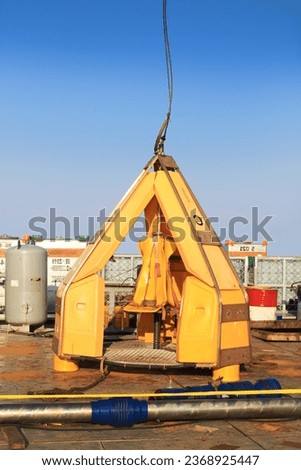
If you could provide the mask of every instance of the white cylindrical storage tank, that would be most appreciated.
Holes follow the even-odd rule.
[[[14,325],[36,325],[43,324],[47,318],[47,251],[43,248],[33,245],[20,245],[7,249],[6,254],[6,270],[5,293],[5,319],[6,323]]]

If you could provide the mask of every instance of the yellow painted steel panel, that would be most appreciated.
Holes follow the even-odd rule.
[[[240,285],[236,273],[231,269],[230,262],[222,251],[224,249],[220,246],[209,245],[205,245],[204,250],[207,256],[214,273],[217,282],[220,289],[239,289]],[[236,301],[232,303],[239,303]]]
[[[218,357],[219,323],[219,305],[215,289],[210,287],[204,283],[192,276],[188,276],[185,281],[184,286],[182,303],[178,327],[177,338],[177,361],[185,363],[205,363],[209,366],[216,365]]]
[[[221,328],[221,349],[236,348],[242,347],[246,347],[250,346],[249,341],[249,321],[238,321],[236,322],[230,322],[222,323]]]
[[[206,262],[197,244],[185,211],[184,211],[179,199],[164,172],[158,171],[155,181],[155,193],[158,199],[161,208],[180,254],[185,266],[186,270],[210,286],[214,284]],[[188,188],[181,187],[176,189],[184,194],[187,200],[191,202],[189,195]]]
[[[225,290],[225,289],[221,291],[221,293],[222,301],[224,305],[233,304],[246,304],[246,298],[244,290],[244,288],[240,288],[235,290],[233,289]]]
[[[64,328],[62,334],[62,354],[65,355],[94,357],[98,357],[102,356],[104,321],[104,281],[97,273],[85,279],[71,285],[69,288],[65,298],[65,313],[63,322]]]

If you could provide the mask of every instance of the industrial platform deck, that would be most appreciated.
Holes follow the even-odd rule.
[[[0,449],[24,449],[39,450],[43,449],[94,450],[166,450],[176,449],[221,450],[282,450],[292,450],[301,449],[301,419],[263,420],[220,420],[203,421],[148,422],[128,428],[114,428],[108,425],[47,423],[14,426],[0,425]],[[86,386],[96,381],[100,375],[98,363],[83,363],[79,371],[74,373],[57,373],[52,370],[51,336],[9,333],[2,329],[0,333],[0,394],[26,394],[30,392],[46,392],[55,388],[63,389],[68,393],[75,387]],[[167,387],[171,379],[175,387],[207,384],[211,377],[210,371],[205,369],[197,370],[180,368],[171,370],[138,368],[134,369],[114,366],[109,366],[110,372],[105,379],[86,393],[108,393],[113,395],[117,393],[152,393],[161,388]],[[252,338],[253,356],[251,363],[242,368],[241,379],[255,382],[259,379],[271,377],[278,379],[283,388],[301,388],[301,342],[274,342],[264,341],[258,338]]]

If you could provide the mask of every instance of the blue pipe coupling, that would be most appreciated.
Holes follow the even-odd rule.
[[[135,424],[147,421],[148,419],[148,408],[147,401],[130,398],[111,398],[106,400],[99,400],[91,403],[92,411],[92,423],[97,424],[108,424],[117,427],[129,427]]]

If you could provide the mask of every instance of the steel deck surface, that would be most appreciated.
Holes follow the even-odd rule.
[[[116,428],[106,425],[53,423],[49,424],[0,425],[0,449],[25,449],[38,450],[42,449],[111,450],[194,449],[205,450],[249,450],[301,449],[301,419],[239,420],[228,420],[222,419],[205,421],[147,422],[128,428]],[[53,357],[51,348],[52,336],[10,333],[0,329],[0,394],[23,394],[61,389],[68,393],[75,387],[87,387],[100,377],[99,363],[83,362],[78,372],[70,373],[57,373],[52,370]],[[104,380],[91,389],[87,389],[85,393],[113,394],[153,393],[158,389],[167,387],[171,381],[174,387],[184,386],[207,385],[211,378],[211,371],[206,369],[189,369],[185,368],[157,369],[109,366],[109,373]],[[300,342],[269,342],[256,338],[252,338],[253,361],[241,369],[241,380],[248,380],[253,383],[260,379],[275,377],[284,388],[299,388],[301,384],[301,351]],[[123,337],[122,348],[126,348],[126,339]],[[1,403],[7,403],[2,398]]]

